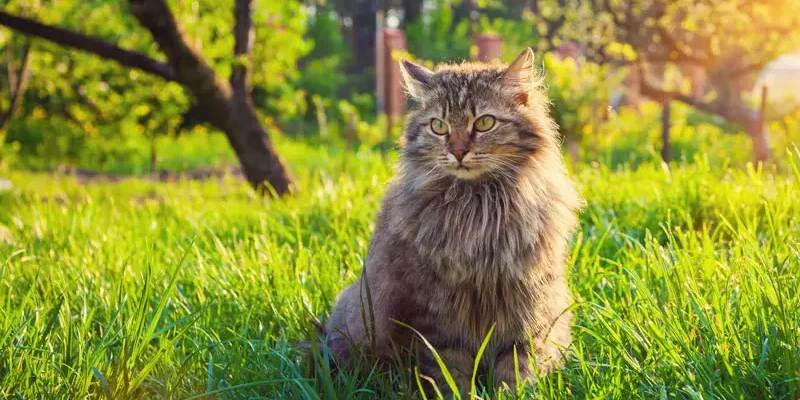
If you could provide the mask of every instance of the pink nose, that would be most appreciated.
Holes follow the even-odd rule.
[[[451,152],[459,162],[462,161],[463,158],[466,152],[467,151],[459,149],[457,150],[451,150]]]

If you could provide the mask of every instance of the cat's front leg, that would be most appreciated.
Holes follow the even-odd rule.
[[[516,392],[518,385],[521,385],[533,383],[535,379],[534,357],[529,350],[530,346],[522,344],[512,346],[498,354],[495,361],[494,376],[494,380],[495,388],[503,388],[505,384],[512,392]]]
[[[474,363],[474,358],[468,351],[452,348],[454,349],[437,349],[437,353],[445,365],[446,371],[455,383],[462,397],[466,395],[470,389],[472,374],[472,370]],[[441,368],[431,352],[426,349],[419,356],[419,366],[421,375],[428,377],[434,381],[437,389],[442,394],[445,399],[452,398],[453,392],[445,378],[445,371]],[[426,392],[430,395],[434,395],[435,391],[429,381],[425,385]]]

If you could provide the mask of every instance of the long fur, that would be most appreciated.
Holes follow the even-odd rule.
[[[496,329],[489,346],[494,359],[481,361],[483,368],[494,362],[496,382],[514,384],[513,349],[519,353],[522,377],[531,377],[534,365],[547,371],[560,363],[563,349],[569,345],[571,313],[565,311],[571,303],[564,262],[567,242],[576,224],[575,211],[583,204],[563,166],[556,127],[548,115],[548,104],[529,53],[524,53],[510,66],[475,64],[446,65],[433,72],[407,65],[406,79],[425,79],[424,85],[412,81],[420,107],[408,116],[404,147],[396,178],[389,186],[372,240],[363,276],[341,294],[326,325],[327,343],[340,363],[346,363],[356,343],[379,358],[388,359],[411,353],[425,375],[441,376],[429,353],[415,346],[415,333],[394,321],[401,321],[423,334],[461,373],[455,375],[462,385],[467,383],[478,347],[493,324]],[[469,144],[472,157],[463,161],[475,173],[465,178],[454,171],[447,145],[456,139]],[[498,126],[483,135],[469,128],[477,114],[490,114],[498,119]],[[445,136],[433,134],[428,124],[431,118],[446,119],[451,131]]]

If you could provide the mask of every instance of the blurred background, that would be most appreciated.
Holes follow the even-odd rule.
[[[442,62],[512,60],[524,47],[533,47],[562,135],[567,166],[587,203],[568,253],[569,280],[576,299],[572,354],[563,369],[540,378],[512,398],[666,398],[797,399],[800,392],[800,161],[800,0],[145,0],[0,0],[0,398],[410,399],[424,377],[410,371],[331,374],[326,360],[310,380],[296,342],[318,338],[314,319],[324,320],[341,290],[359,277],[387,182],[392,179],[404,114],[411,106],[403,95],[397,60],[407,58],[430,67]],[[471,396],[494,399],[492,387]],[[277,201],[260,194],[292,194]]]
[[[409,105],[403,96],[396,60],[403,57],[428,65],[466,60],[509,61],[525,47],[533,47],[553,102],[553,114],[563,133],[565,152],[573,163],[599,162],[614,167],[661,159],[674,162],[692,161],[698,153],[721,165],[776,161],[800,136],[800,6],[793,0],[395,0],[241,1],[220,3],[206,0],[155,2],[112,0],[2,0],[0,23],[0,168],[96,175],[152,174],[165,178],[181,172],[204,176],[224,171],[240,175],[239,158],[263,160],[244,165],[243,175],[255,185],[264,180],[279,188],[291,182],[292,154],[286,167],[280,142],[299,140],[334,151],[348,151],[366,147],[390,150],[401,130],[403,114]],[[212,69],[204,87],[181,62],[188,58]],[[233,113],[217,116],[218,110],[246,103],[254,108],[246,117]],[[243,132],[228,122],[246,120],[261,126]],[[169,14],[172,23],[159,31],[154,16]],[[245,83],[237,91],[237,70]]]

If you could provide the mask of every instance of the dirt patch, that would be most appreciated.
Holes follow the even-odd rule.
[[[201,181],[212,179],[220,179],[224,177],[229,176],[244,180],[244,176],[239,166],[230,166],[228,167],[207,167],[186,171],[177,172],[171,171],[159,171],[152,173],[142,175],[106,173],[93,171],[77,168],[61,168],[58,172],[64,175],[73,175],[80,183],[101,182],[116,182],[127,179],[144,179],[165,182],[175,182],[185,180]]]

